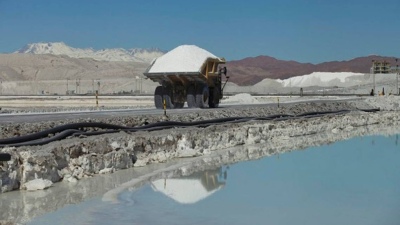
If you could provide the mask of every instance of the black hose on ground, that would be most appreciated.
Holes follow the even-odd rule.
[[[77,135],[85,133],[85,132],[79,130],[73,129],[68,129],[63,131],[49,138],[44,138],[35,140],[31,140],[23,142],[17,142],[10,144],[0,144],[0,148],[1,147],[7,146],[12,147],[31,146],[48,144],[49,143],[60,140],[64,139],[72,135]],[[113,130],[114,132],[116,131],[114,130]]]
[[[101,123],[94,122],[94,123],[84,122],[86,123],[80,123],[68,124],[59,126],[46,130],[32,134],[28,135],[10,138],[0,140],[0,147],[2,143],[3,144],[11,144],[16,143],[25,142],[42,138],[48,137],[48,135],[53,134],[64,131],[64,130],[73,129],[93,128],[108,129],[129,129],[130,127]]]
[[[5,161],[10,161],[11,159],[11,155],[7,153],[0,153],[0,162]]]
[[[237,123],[260,120],[262,121],[269,120],[273,120],[277,121],[300,118],[306,118],[317,117],[325,115],[337,115],[350,112],[350,110],[340,110],[336,111],[309,112],[296,115],[284,114],[272,115],[264,117],[239,117],[221,118],[208,120],[189,122],[168,121],[164,121],[137,127],[130,127],[101,123],[79,123],[62,125],[43,131],[36,133],[23,136],[4,139],[0,139],[0,147],[7,147],[5,146],[14,147],[40,145],[47,144],[51,142],[61,140],[71,136],[90,136],[110,133],[114,133],[122,131],[127,132],[147,131],[152,131],[183,127],[206,127],[223,123]],[[84,128],[92,128],[109,129],[107,130],[87,132],[80,130]],[[366,109],[360,111],[369,112],[375,112],[380,110],[378,109]],[[47,138],[48,136],[53,134],[54,136]]]
[[[380,111],[380,108],[375,108],[371,109],[363,109],[359,111],[368,112],[376,112]]]

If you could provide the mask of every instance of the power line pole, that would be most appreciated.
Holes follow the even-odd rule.
[[[142,84],[143,80],[144,79],[140,78],[140,95],[142,92]]]
[[[101,82],[100,84],[100,79],[98,79],[97,82],[98,88],[98,92],[100,92],[100,88]]]
[[[397,95],[400,95],[400,91],[398,87],[398,78],[399,74],[398,65],[398,59],[397,58],[395,59],[396,63],[396,87]]]
[[[376,91],[375,88],[375,60],[372,60],[373,65],[371,69],[372,70],[373,78],[373,94],[374,96]]]

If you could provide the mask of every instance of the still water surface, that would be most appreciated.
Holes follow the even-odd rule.
[[[267,157],[254,161],[242,162],[207,171],[200,171],[187,177],[156,180],[134,191],[125,191],[119,194],[119,203],[103,202],[100,197],[75,205],[69,206],[35,219],[30,224],[160,224],[244,224],[248,225],[263,224],[285,224],[332,225],[341,224],[364,225],[400,225],[400,146],[398,146],[398,136],[387,137],[374,136],[357,138],[328,145]]]

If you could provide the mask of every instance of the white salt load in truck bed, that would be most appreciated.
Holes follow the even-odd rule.
[[[155,60],[153,62],[150,68],[147,72],[148,73],[200,73],[202,68],[204,64],[208,58],[215,59],[219,59],[218,57],[207,51],[194,45],[181,45]]]

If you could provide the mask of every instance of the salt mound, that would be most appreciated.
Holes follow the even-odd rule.
[[[343,86],[345,83],[348,87],[352,81],[352,77],[357,76],[361,76],[365,75],[361,73],[343,72],[314,72],[308,75],[298,76],[294,77],[283,80],[277,80],[282,83],[284,87],[297,87],[318,86]]]
[[[207,51],[194,45],[181,45],[155,60],[148,73],[188,73],[193,72],[198,73],[208,58],[218,59],[219,58]]]
[[[231,96],[223,101],[223,102],[230,103],[241,103],[245,104],[256,103],[260,103],[256,98],[247,93],[242,93],[240,94],[236,94],[238,95]]]

